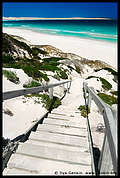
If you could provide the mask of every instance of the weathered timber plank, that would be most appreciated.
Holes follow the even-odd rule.
[[[76,173],[77,176],[77,173],[83,175],[87,173],[91,173],[91,166],[80,165],[74,164],[69,164],[65,162],[54,161],[49,159],[45,159],[33,157],[30,157],[26,155],[16,154],[15,154],[9,159],[11,159],[8,165],[8,168],[5,169],[4,174],[5,175],[14,175],[18,174],[19,175],[23,175],[23,173],[33,175],[56,175],[55,173],[57,171],[58,174],[57,175],[62,175],[66,172],[66,174],[72,174],[72,172]]]
[[[48,147],[43,145],[43,147],[41,144],[41,146],[25,143],[23,144],[25,145],[19,145],[19,147],[17,151],[15,152],[18,154],[27,155],[31,157],[41,158],[54,160],[56,161],[60,161],[69,163],[74,164],[86,165],[86,166],[91,164],[90,154],[87,152],[83,152],[69,151],[61,149],[57,149],[52,147]]]

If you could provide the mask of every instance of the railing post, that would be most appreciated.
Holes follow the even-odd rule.
[[[52,99],[53,99],[53,88],[50,88],[48,89],[49,93],[49,98]]]

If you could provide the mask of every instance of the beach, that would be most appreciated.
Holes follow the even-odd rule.
[[[3,28],[3,32],[8,34],[20,36],[26,40],[31,44],[36,45],[51,45],[61,50],[66,53],[73,53],[87,59],[92,60],[99,60],[103,61],[107,63],[116,69],[117,69],[117,45],[116,43],[112,43],[100,41],[85,39],[74,37],[70,37],[53,35],[43,34],[29,30],[13,28],[10,28],[6,27],[8,28]],[[9,109],[15,115],[11,117],[11,116],[8,115],[3,113],[3,136],[6,138],[14,139],[14,138],[23,133],[30,128],[31,124],[32,124],[38,120],[41,116],[47,112],[47,111],[43,106],[42,108],[42,104],[34,104],[34,102],[32,98],[27,101],[24,100],[22,96],[13,99],[7,100],[3,102],[3,109]],[[72,108],[76,107],[76,111],[77,113],[77,108],[80,104],[84,104],[84,99],[82,98],[80,103],[80,93],[82,93],[83,83],[84,79],[80,78],[79,74],[75,73],[72,77],[73,80],[72,89],[68,95],[68,97],[63,99],[63,106],[67,106],[72,113]],[[21,89],[23,88],[23,84],[29,80],[29,77],[20,69],[8,69],[16,72],[20,79],[20,84],[16,85],[11,82],[5,78],[3,78],[3,92],[13,90]],[[95,88],[97,84],[94,83]],[[78,81],[79,85],[76,85]]]
[[[31,43],[29,44],[38,45],[51,45],[61,50],[66,53],[73,53],[87,59],[92,60],[100,60],[105,62],[110,65],[116,69],[118,64],[117,61],[118,56],[116,55],[118,54],[117,43],[103,41],[88,39],[81,38],[77,37],[69,36],[62,36],[46,34],[41,33],[30,30],[23,29],[17,28],[3,27],[3,32],[6,33],[13,35],[16,35],[22,37],[28,41]]]

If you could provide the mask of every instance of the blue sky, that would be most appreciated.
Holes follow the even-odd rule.
[[[5,17],[99,17],[112,18],[117,19],[117,6],[118,6],[117,2],[88,2],[90,3],[84,2],[60,2],[9,2],[5,2],[3,3],[2,4],[2,15]]]

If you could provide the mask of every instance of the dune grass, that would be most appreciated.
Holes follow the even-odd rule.
[[[14,72],[5,70],[3,70],[3,74],[6,78],[7,77],[8,80],[16,84],[20,83],[19,82],[19,79]]]

